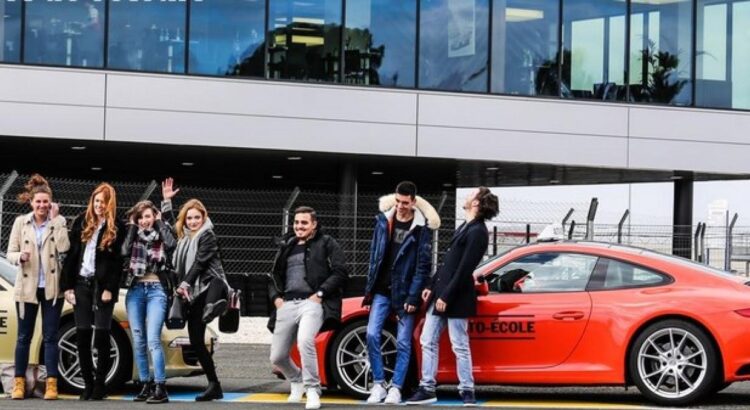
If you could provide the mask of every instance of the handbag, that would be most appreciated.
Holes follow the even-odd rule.
[[[227,309],[224,314],[219,317],[219,330],[223,333],[235,333],[238,331],[240,319],[240,299],[241,291],[230,288],[229,291]]]
[[[171,303],[165,325],[168,329],[173,330],[184,329],[186,322],[186,310],[187,306],[184,300],[180,296],[174,295],[171,299]]]

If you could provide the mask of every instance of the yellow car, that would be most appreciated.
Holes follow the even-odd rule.
[[[134,367],[132,345],[132,338],[124,303],[126,290],[121,290],[121,295],[114,311],[111,335],[111,345],[112,367],[107,376],[107,383],[110,388],[116,388],[128,381],[137,379],[137,371]],[[6,260],[4,255],[0,255],[0,363],[13,363],[17,333],[17,324],[15,304],[13,297],[13,289],[17,269]],[[83,388],[83,383],[78,362],[76,340],[76,329],[74,325],[72,306],[65,302],[62,313],[59,332],[59,380],[61,389],[70,392],[80,392]],[[194,351],[190,347],[187,330],[169,330],[164,328],[162,334],[162,343],[165,355],[167,378],[203,374]],[[43,363],[43,354],[41,322],[39,315],[31,345],[30,364]],[[216,334],[208,328],[205,343],[212,354],[217,342]]]

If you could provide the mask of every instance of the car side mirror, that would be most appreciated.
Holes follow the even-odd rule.
[[[489,287],[488,283],[484,280],[479,281],[475,282],[475,289],[478,296],[487,296],[489,293]]]

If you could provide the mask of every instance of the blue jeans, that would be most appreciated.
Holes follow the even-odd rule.
[[[139,380],[143,382],[149,381],[149,367],[148,352],[150,354],[154,369],[154,382],[163,383],[166,379],[164,352],[161,343],[161,332],[165,321],[167,310],[167,296],[160,282],[140,282],[135,284],[128,290],[126,298],[126,307],[133,338],[134,357],[138,370]]]
[[[58,332],[61,313],[64,302],[63,299],[58,299],[53,307],[53,300],[45,300],[45,289],[40,287],[37,291],[38,304],[25,303],[23,320],[18,313],[20,303],[16,303],[18,323],[18,329],[15,353],[15,377],[24,377],[28,366],[30,346],[33,336],[39,305],[42,309],[42,325],[45,367],[49,377],[59,377],[58,366]]]
[[[373,382],[385,384],[385,372],[381,349],[381,340],[382,330],[388,317],[392,310],[390,298],[379,294],[375,294],[370,309],[367,331],[367,340],[368,356],[373,374]],[[392,386],[400,389],[403,387],[409,366],[415,315],[405,313],[403,317],[398,318],[396,344],[396,363],[393,371]]]
[[[459,381],[458,391],[474,391],[474,380],[472,370],[472,360],[468,332],[468,318],[447,318],[433,314],[434,303],[429,307],[420,339],[422,347],[422,376],[419,386],[429,391],[435,391],[436,385],[436,376],[438,368],[439,344],[440,337],[447,324],[452,349],[456,359],[456,364]]]

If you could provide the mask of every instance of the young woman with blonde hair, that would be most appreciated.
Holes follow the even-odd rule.
[[[205,345],[205,335],[206,325],[225,311],[227,304],[228,285],[222,265],[216,236],[213,231],[213,225],[203,204],[198,199],[190,199],[182,207],[174,224],[178,242],[173,258],[173,263],[180,284],[176,290],[176,294],[188,301],[187,325],[190,341],[209,382],[207,389],[196,397],[195,401],[207,401],[223,398],[222,390],[216,374],[215,365]],[[170,223],[174,220],[171,199],[180,191],[173,189],[173,180],[169,178],[162,183],[162,212],[165,218]]]
[[[132,334],[134,355],[140,381],[143,385],[141,392],[135,396],[134,401],[145,401],[151,404],[169,402],[165,385],[166,379],[166,370],[164,354],[161,342],[161,333],[166,317],[169,296],[173,290],[174,279],[170,267],[170,258],[176,246],[176,240],[170,228],[161,219],[161,215],[152,202],[147,200],[136,203],[128,213],[128,230],[120,252],[125,260],[125,286],[128,290],[126,297],[126,308]],[[153,379],[149,375],[149,351],[153,365]]]
[[[81,400],[103,400],[106,396],[106,378],[110,368],[110,332],[114,305],[118,298],[122,267],[120,252],[126,228],[116,217],[116,193],[113,187],[106,183],[100,183],[91,194],[86,211],[77,217],[73,223],[69,235],[71,246],[63,268],[62,282],[66,300],[74,307],[74,317],[76,326],[78,354],[81,374],[85,384],[84,390],[80,397]],[[96,371],[94,372],[92,353],[92,333],[94,338],[93,346],[98,352]]]
[[[33,336],[38,310],[41,305],[44,354],[47,377],[46,389],[44,398],[48,400],[57,399],[58,357],[58,329],[63,302],[59,284],[60,270],[60,255],[68,251],[69,245],[65,219],[59,215],[59,206],[52,201],[52,192],[46,180],[38,174],[34,174],[27,183],[24,190],[18,197],[20,203],[30,203],[33,212],[16,217],[11,231],[7,252],[7,257],[10,263],[21,266],[16,279],[14,293],[18,318],[17,340],[15,348],[15,373],[14,386],[10,396],[14,399],[22,399],[26,396],[25,385],[25,374],[28,366],[30,345]]]

